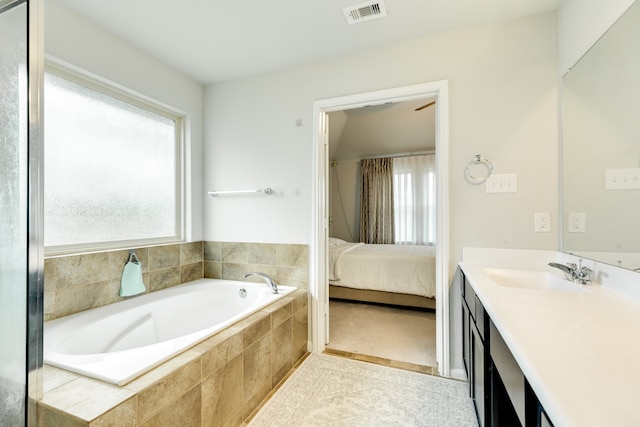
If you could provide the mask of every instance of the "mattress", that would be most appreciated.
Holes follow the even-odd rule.
[[[435,246],[350,243],[331,238],[329,248],[329,281],[331,285],[360,289],[364,289],[416,295],[433,298],[436,292],[435,277]]]

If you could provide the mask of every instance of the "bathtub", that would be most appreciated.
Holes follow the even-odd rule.
[[[232,324],[250,315],[296,289],[290,286],[279,286],[279,294],[275,294],[263,283],[244,282],[214,279],[200,279],[181,285],[50,321],[44,323],[44,345],[43,354],[45,363],[118,385],[122,385],[166,360]]]

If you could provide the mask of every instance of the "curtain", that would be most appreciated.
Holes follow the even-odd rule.
[[[393,184],[393,162],[391,158],[381,158],[377,159],[361,159],[361,198],[360,221],[360,241],[364,243],[381,244],[394,244],[394,207]]]
[[[435,154],[406,157],[398,157],[393,159],[394,182],[395,244],[435,245]]]

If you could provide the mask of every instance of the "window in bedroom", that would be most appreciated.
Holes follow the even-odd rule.
[[[45,109],[44,240],[47,253],[71,252],[181,241],[183,232],[183,186],[182,149],[183,122],[182,117],[154,104],[108,85],[49,66],[45,73]]]
[[[396,244],[435,245],[435,239],[436,222],[435,213],[435,154],[407,157],[397,157],[393,159],[394,203],[394,231]]]

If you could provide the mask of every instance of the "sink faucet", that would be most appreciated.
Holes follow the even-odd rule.
[[[573,263],[562,264],[553,262],[548,263],[548,265],[554,268],[557,268],[564,272],[567,280],[584,285],[589,285],[592,283],[591,274],[593,271],[587,267],[582,265],[582,259],[579,259],[579,264]]]
[[[590,285],[592,282],[591,273],[593,272],[590,268],[581,265],[582,260],[580,258],[579,263],[579,267],[577,272],[577,276],[575,280],[576,281],[580,284],[583,285]]]
[[[564,272],[566,279],[572,281],[576,278],[577,265],[574,263],[561,264],[559,263],[551,262],[547,264],[553,268],[557,268]]]
[[[256,276],[260,277],[265,280],[268,286],[272,289],[274,294],[278,294],[278,288],[276,282],[267,275],[267,274],[259,272],[252,272],[244,275],[245,279],[252,276]]]

